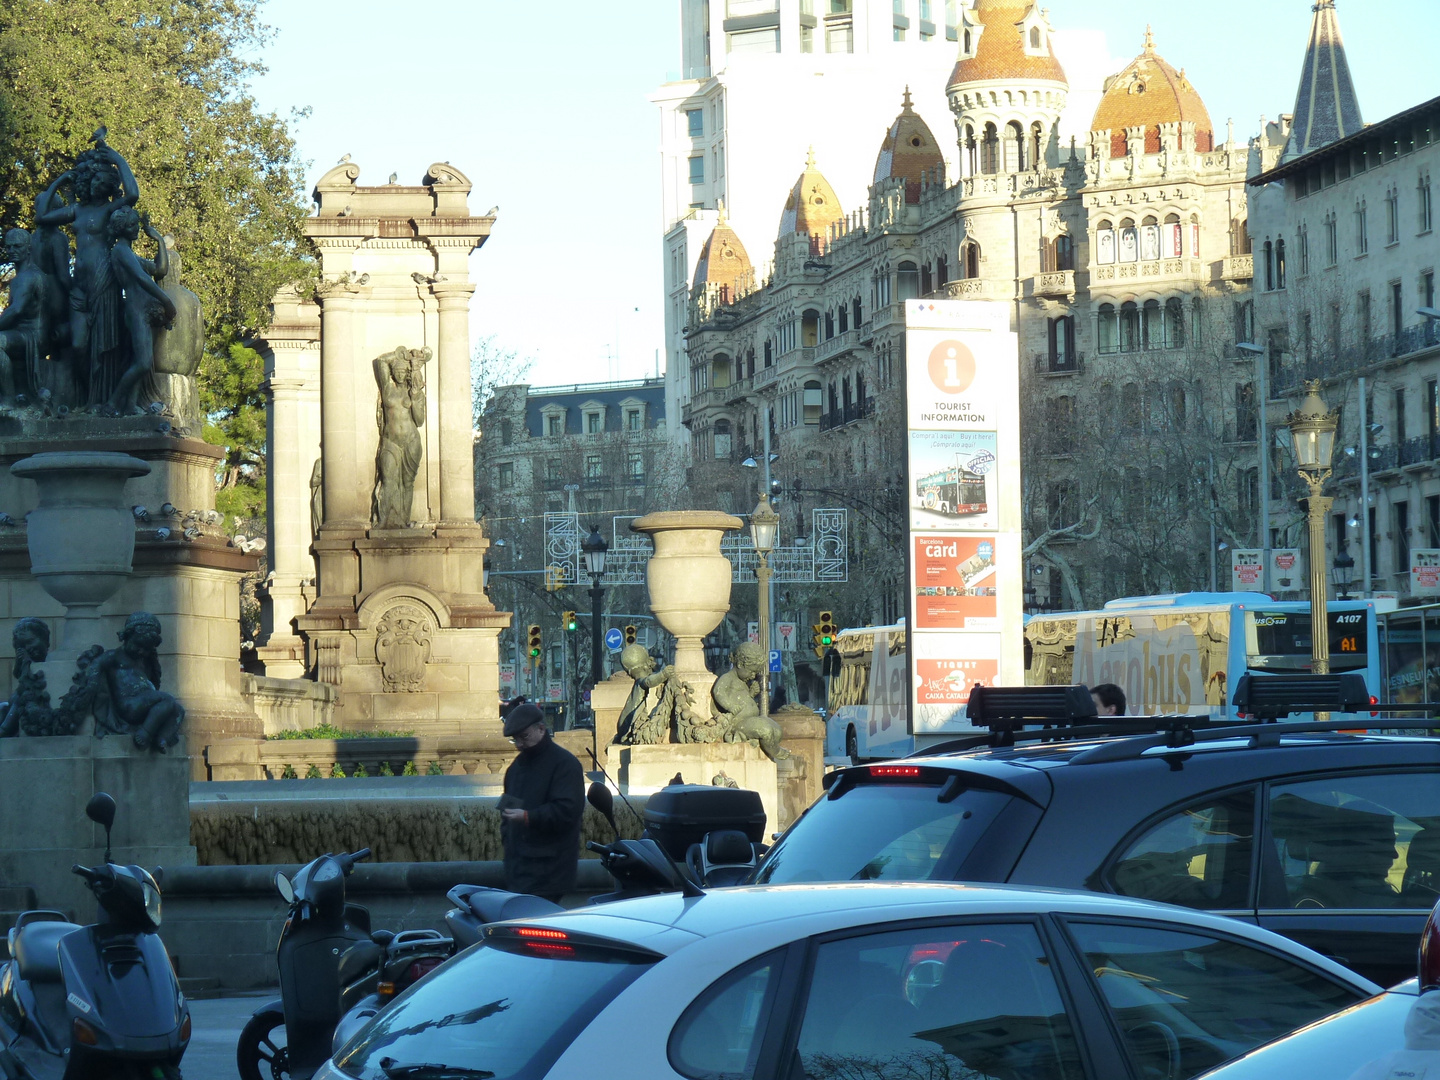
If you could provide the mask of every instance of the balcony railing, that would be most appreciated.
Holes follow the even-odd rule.
[[[1296,357],[1293,362],[1282,365],[1272,378],[1273,396],[1279,397],[1300,392],[1303,382],[1313,379],[1333,379],[1361,373],[1367,368],[1440,346],[1440,330],[1432,319],[1424,323],[1403,328],[1398,334],[1386,334],[1357,344],[1322,350],[1308,357]]]
[[[873,415],[875,411],[875,400],[873,396],[868,396],[862,400],[855,401],[822,414],[820,420],[820,430],[825,431],[835,429]]]
[[[1092,266],[1092,282],[1106,282],[1167,279],[1177,277],[1200,277],[1203,272],[1203,264],[1195,259],[1177,257],[1163,259]]]
[[[1034,296],[1068,298],[1073,299],[1075,293],[1074,270],[1061,270],[1055,271],[1043,272],[1032,279],[1032,291]]]
[[[1034,369],[1037,374],[1054,375],[1062,375],[1083,374],[1085,367],[1084,353],[1075,353],[1066,357],[1055,356],[1047,353],[1034,354]]]
[[[1226,257],[1223,262],[1222,275],[1223,280],[1230,281],[1247,281],[1253,279],[1253,254],[1245,254]]]
[[[858,328],[851,328],[815,346],[814,357],[814,362],[818,365],[852,352],[859,346],[860,334]]]

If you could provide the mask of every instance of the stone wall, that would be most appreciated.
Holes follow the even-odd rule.
[[[264,726],[264,735],[268,738],[286,731],[300,731],[333,724],[337,690],[333,685],[301,678],[273,678],[246,674],[241,675],[241,695],[251,704]]]

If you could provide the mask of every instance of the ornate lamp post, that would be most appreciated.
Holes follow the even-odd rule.
[[[600,582],[605,569],[608,544],[593,523],[591,533],[582,543],[581,549],[592,584],[590,591],[592,602],[592,652],[591,683],[596,686],[601,681],[603,657],[602,632],[603,592]]]
[[[1329,642],[1326,594],[1327,586],[1325,567],[1325,519],[1334,499],[1321,495],[1324,481],[1330,476],[1338,413],[1330,411],[1319,395],[1321,381],[1306,382],[1306,396],[1300,407],[1287,418],[1299,473],[1309,488],[1308,508],[1310,579],[1312,626],[1312,673],[1329,674]]]
[[[761,673],[761,693],[760,708],[762,716],[768,716],[769,700],[770,615],[769,586],[771,571],[768,565],[768,555],[775,548],[780,518],[770,505],[767,494],[763,494],[751,516],[751,533],[758,560],[756,573],[758,588],[760,635],[760,645],[765,660]]]

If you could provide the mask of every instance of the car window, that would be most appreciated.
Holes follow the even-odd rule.
[[[748,1080],[753,1077],[779,977],[785,950],[774,951],[735,969],[713,984],[686,1010],[671,1035],[669,1046],[670,1063],[679,1073],[694,1080]]]
[[[970,1080],[1083,1080],[1075,1037],[1038,935],[1030,924],[918,928],[827,942],[818,948],[789,1080],[908,1080],[935,1077],[964,1077]]]
[[[601,1009],[650,966],[654,958],[632,952],[553,941],[534,942],[488,939],[407,990],[352,1041],[334,1061],[344,1075],[360,1080],[388,1080],[397,1065],[420,1063],[460,1072],[468,1070],[500,1080],[538,1080]]]
[[[1070,928],[1121,1031],[1139,1076],[1185,1080],[1278,1036],[1355,1002],[1360,995],[1301,965],[1268,951],[1210,935],[1126,924],[1072,922]]]
[[[856,880],[927,880],[956,867],[1012,796],[994,791],[962,790],[958,796],[941,801],[943,785],[914,783],[860,783],[844,790],[838,798],[824,798],[814,804],[766,857],[755,880],[762,884]]]
[[[1440,898],[1440,777],[1434,771],[1364,775],[1271,786],[1269,805],[1269,833],[1283,876],[1283,892],[1291,908],[1431,908]]]
[[[1124,850],[1105,876],[1110,887],[1119,894],[1203,909],[1239,909],[1251,907],[1250,894],[1255,793],[1253,788],[1203,800],[1161,821]]]

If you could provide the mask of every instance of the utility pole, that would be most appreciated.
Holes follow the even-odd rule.
[[[1360,523],[1361,570],[1362,581],[1361,598],[1368,599],[1371,593],[1371,560],[1370,541],[1371,537],[1369,500],[1368,439],[1369,435],[1368,402],[1366,392],[1366,378],[1362,375],[1358,380],[1360,428],[1360,441],[1359,445],[1361,482],[1360,487],[1360,510],[1357,516]]]

